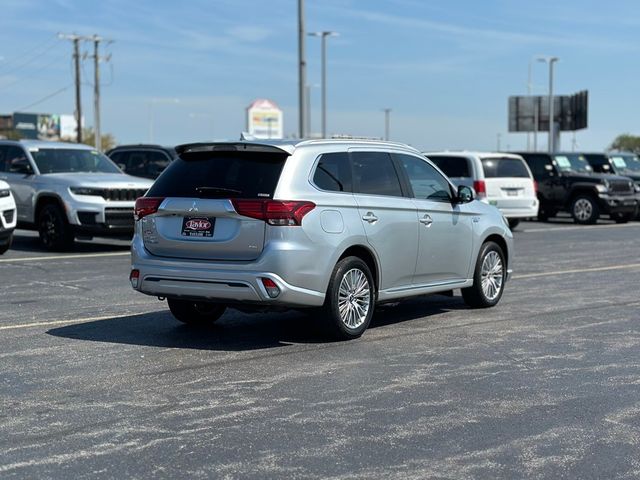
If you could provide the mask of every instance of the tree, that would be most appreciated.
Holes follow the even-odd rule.
[[[608,150],[614,150],[632,152],[640,155],[640,136],[635,136],[628,133],[620,135],[616,137],[610,146]]]
[[[111,134],[107,133],[101,135],[102,150],[106,151],[116,146],[116,142],[115,137]],[[95,147],[95,134],[93,128],[84,128],[83,131],[83,143]]]

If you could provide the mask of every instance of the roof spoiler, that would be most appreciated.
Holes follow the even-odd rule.
[[[179,145],[175,147],[176,152],[180,155],[187,153],[214,152],[244,152],[284,154],[289,155],[289,152],[283,149],[273,145],[264,144],[249,142],[222,142],[218,143],[196,143]]]

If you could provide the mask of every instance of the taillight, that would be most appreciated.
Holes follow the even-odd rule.
[[[140,197],[135,201],[134,216],[135,220],[138,220],[146,216],[157,212],[158,209],[164,198],[160,197]]]
[[[315,208],[315,204],[307,201],[289,201],[267,200],[239,199],[230,199],[237,213],[243,216],[265,221],[270,225],[279,226],[297,226],[301,225],[302,220],[305,215]]]
[[[478,197],[486,197],[486,186],[485,181],[481,180],[477,180],[473,182],[473,187]]]
[[[133,269],[130,273],[130,281],[133,288],[137,288],[138,287],[140,271],[136,269]]]
[[[266,291],[270,298],[275,298],[280,294],[280,290],[274,281],[268,278],[261,278],[261,280]]]

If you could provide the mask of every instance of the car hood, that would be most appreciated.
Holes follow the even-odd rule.
[[[70,186],[95,187],[98,188],[127,188],[148,189],[154,183],[150,180],[125,174],[99,173],[90,173],[70,172],[68,173],[62,173],[44,174],[42,177],[59,184]]]
[[[595,173],[589,174],[583,174],[579,173],[567,172],[562,175],[576,180],[583,181],[589,183],[602,183],[606,180],[610,181],[615,180],[624,181],[628,181],[628,177],[618,175],[610,174]]]

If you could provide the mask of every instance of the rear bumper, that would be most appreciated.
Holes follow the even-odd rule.
[[[283,277],[272,269],[255,268],[260,265],[240,262],[220,264],[200,262],[181,261],[152,256],[145,250],[141,240],[136,235],[132,244],[132,269],[137,269],[140,273],[136,291],[153,296],[215,301],[226,303],[244,303],[265,306],[304,307],[314,307],[324,304],[325,293],[304,288],[290,284]],[[261,280],[263,278],[271,279],[278,287],[281,293],[275,298],[270,298]]]
[[[522,218],[530,218],[538,216],[538,206],[537,201],[535,207],[521,208],[498,208],[504,216],[509,219]]]

